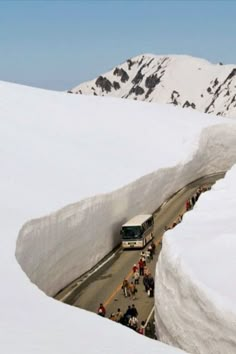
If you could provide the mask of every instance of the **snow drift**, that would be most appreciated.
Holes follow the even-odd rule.
[[[80,274],[90,268],[119,242],[118,229],[124,220],[138,213],[150,213],[175,191],[194,179],[206,174],[228,169],[236,162],[236,149],[235,144],[236,126],[233,120],[225,119],[223,123],[210,116],[166,106],[108,98],[78,96],[41,90],[1,82],[0,86],[1,104],[1,199],[0,210],[2,218],[1,224],[0,275],[6,290],[0,294],[1,319],[0,346],[3,352],[14,353],[75,353],[79,351],[111,353],[120,353],[120,348],[113,344],[117,334],[126,345],[127,352],[143,353],[144,349],[151,353],[174,353],[179,351],[161,343],[150,341],[122,327],[81,310],[67,306],[55,301],[44,294],[52,295]],[[102,326],[103,330],[98,337],[98,328]],[[92,336],[96,341],[89,341]]]

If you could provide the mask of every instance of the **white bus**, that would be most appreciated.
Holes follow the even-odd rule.
[[[122,226],[120,233],[122,237],[122,247],[125,248],[141,248],[145,247],[146,244],[153,239],[153,234],[154,220],[152,215],[137,215],[130,220],[124,224]]]

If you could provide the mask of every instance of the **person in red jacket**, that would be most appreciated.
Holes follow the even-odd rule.
[[[142,258],[141,257],[138,263],[139,267],[139,275],[142,276],[144,275],[144,263]]]
[[[97,312],[98,314],[99,315],[103,317],[105,317],[106,313],[106,310],[102,303],[101,302]]]
[[[132,268],[133,274],[137,271],[138,268],[136,264],[134,264]]]

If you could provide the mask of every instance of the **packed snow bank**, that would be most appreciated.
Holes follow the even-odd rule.
[[[222,124],[210,116],[159,105],[113,99],[77,96],[35,89],[0,82],[1,112],[1,188],[0,210],[1,220],[0,276],[5,289],[0,294],[1,323],[0,346],[3,353],[76,353],[80,351],[88,353],[119,353],[120,349],[113,337],[120,336],[128,352],[173,353],[178,351],[157,342],[153,342],[97,316],[59,303],[46,296],[38,288],[51,295],[86,270],[91,267],[119,242],[117,231],[123,221],[135,214],[152,212],[162,201],[191,180],[205,174],[229,168],[236,160],[236,152],[233,144],[236,134],[236,124],[226,118]],[[22,270],[15,259],[15,251]],[[89,338],[97,338],[92,343]],[[28,277],[38,286],[33,285]]]
[[[236,199],[236,165],[226,175],[225,179],[218,181],[213,187],[210,193],[203,194],[193,210],[185,215],[183,222],[174,229],[166,233],[163,240],[163,248],[157,265],[156,280],[156,292],[155,296],[156,306],[156,320],[159,338],[165,342],[182,348],[192,353],[224,353],[231,354],[235,353],[236,343],[236,330],[235,326],[236,318],[236,283],[235,276],[236,262],[235,258],[236,240],[236,221],[235,217]]]

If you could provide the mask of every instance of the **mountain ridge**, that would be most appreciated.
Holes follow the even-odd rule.
[[[216,115],[236,118],[236,65],[230,64],[225,65],[221,63],[213,64],[204,59],[185,55],[168,55],[168,56],[148,54],[143,54],[129,59],[107,72],[90,81],[83,83],[68,91],[69,93],[90,95],[109,96],[152,102],[165,103],[192,109],[207,113],[212,113]]]

